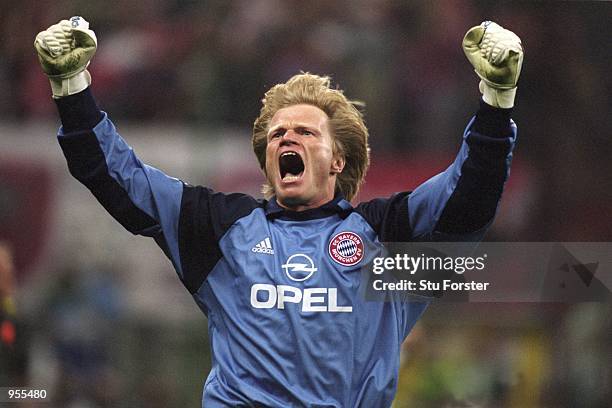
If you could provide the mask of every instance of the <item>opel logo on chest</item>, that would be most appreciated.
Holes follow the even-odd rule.
[[[312,276],[317,270],[312,259],[308,256],[304,254],[294,254],[289,257],[286,262],[282,267],[286,274],[289,279],[300,282],[306,280]]]

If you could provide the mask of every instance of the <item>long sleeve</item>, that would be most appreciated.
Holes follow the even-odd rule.
[[[433,177],[418,187],[408,198],[408,206],[413,238],[419,240],[476,241],[481,239],[494,217],[508,175],[517,133],[516,125],[510,119],[511,109],[495,109],[481,102],[481,107],[464,132],[462,144],[455,161],[443,172]]]
[[[184,285],[194,294],[222,256],[218,242],[234,222],[261,204],[248,195],[216,193],[206,187],[192,186],[165,174],[161,171],[142,162],[133,150],[119,134],[107,114],[99,110],[90,90],[86,89],[80,93],[56,100],[63,125],[59,132],[58,139],[72,175],[89,189],[106,210],[126,229],[134,234],[152,237],[171,261]]]
[[[171,260],[177,271],[181,274],[181,266],[178,244],[178,228],[183,184],[180,180],[168,176],[159,170],[143,163],[120,135],[106,114],[98,109],[89,89],[80,93],[56,100],[63,126],[59,130],[58,139],[67,161],[70,173],[88,188],[109,213],[129,231],[135,234],[153,237]]]

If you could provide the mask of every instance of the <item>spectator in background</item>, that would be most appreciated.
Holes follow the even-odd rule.
[[[7,243],[0,242],[0,386],[13,386],[22,387],[27,385],[26,373],[27,365],[26,347],[27,343],[24,329],[17,319],[14,296],[16,290],[14,277],[15,273],[10,247]]]
[[[122,309],[119,290],[113,279],[114,273],[110,267],[101,265],[88,265],[86,269],[73,266],[64,267],[60,271],[48,293],[42,317],[45,325],[45,330],[51,338],[53,353],[57,361],[58,381],[51,395],[58,406],[68,406],[72,404],[89,404],[95,407],[112,407],[118,403],[117,396],[124,384],[122,376],[114,370],[111,361],[111,351]]]

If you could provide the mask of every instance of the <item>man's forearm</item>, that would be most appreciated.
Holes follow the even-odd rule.
[[[476,232],[485,228],[493,219],[508,175],[516,133],[516,129],[512,124],[510,117],[511,109],[504,109],[494,108],[481,101],[481,106],[467,135],[466,140],[469,150],[467,158],[463,163],[460,171],[461,175],[441,214],[435,228],[435,232],[450,234],[467,234]]]
[[[504,183],[508,175],[512,150],[516,135],[516,128],[510,119],[511,110],[494,108],[481,101],[481,106],[464,133],[463,142],[459,152],[453,163],[443,172],[433,177],[415,189],[409,197],[408,206],[414,239],[454,240],[479,240],[494,216]]]
[[[483,100],[481,99],[479,109],[475,116],[474,122],[472,126],[472,131],[495,138],[503,138],[512,136],[511,115],[513,110],[512,108],[506,109],[496,108],[489,105]]]
[[[64,133],[70,133],[76,131],[92,130],[102,119],[104,114],[100,111],[90,89],[89,87],[76,94],[54,99],[58,109],[63,128]]]
[[[523,50],[520,38],[514,33],[491,21],[485,21],[481,25],[473,27],[466,33],[462,43],[463,49],[480,80],[479,89],[483,96],[480,108],[464,136],[465,140],[458,158],[452,166],[444,173],[451,173],[446,177],[441,177],[443,195],[447,200],[437,218],[432,232],[440,236],[434,239],[452,240],[463,239],[474,240],[481,239],[487,226],[492,222],[508,175],[516,134],[516,128],[510,119],[523,59]],[[467,144],[467,157],[461,154]],[[435,209],[440,210],[441,206],[439,202]]]

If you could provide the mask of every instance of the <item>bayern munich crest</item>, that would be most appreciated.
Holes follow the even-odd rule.
[[[342,232],[335,235],[330,241],[328,249],[329,254],[334,261],[344,266],[351,266],[355,265],[361,261],[364,255],[364,247],[362,239],[356,233],[350,232]]]

